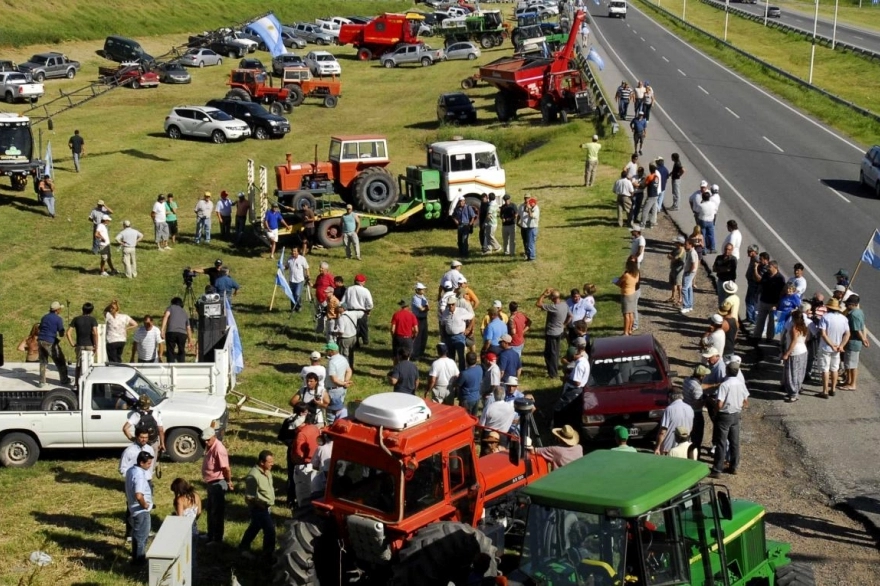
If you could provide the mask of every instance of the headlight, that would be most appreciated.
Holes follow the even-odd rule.
[[[648,412],[648,418],[651,419],[660,419],[663,415],[665,411],[664,409],[660,409],[658,410],[652,410]]]
[[[276,126],[280,123],[278,121],[270,120],[269,123],[272,126]]]

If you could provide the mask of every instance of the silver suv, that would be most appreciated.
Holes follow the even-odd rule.
[[[328,45],[336,41],[334,38],[322,29],[320,25],[313,23],[299,23],[291,26],[294,35],[303,39],[310,43],[321,45]]]
[[[866,186],[876,194],[876,197],[880,198],[880,146],[873,146],[864,155],[861,165],[859,177],[860,184]]]
[[[408,63],[421,63],[422,66],[429,66],[444,59],[445,55],[443,50],[434,50],[430,46],[420,43],[418,44],[407,44],[401,45],[394,50],[386,53],[381,56],[380,61],[386,68],[393,68],[401,64]]]
[[[220,144],[232,140],[245,139],[251,135],[250,127],[245,123],[214,107],[200,106],[178,106],[173,108],[165,119],[164,128],[168,137],[172,139],[179,139],[183,136],[191,136],[201,138],[209,138],[215,143]]]

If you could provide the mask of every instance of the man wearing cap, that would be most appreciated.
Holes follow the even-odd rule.
[[[617,218],[619,227],[623,227],[624,223],[629,219],[632,209],[632,200],[634,192],[633,182],[627,176],[627,170],[622,170],[620,177],[613,185],[612,192],[616,195],[617,211]]]
[[[637,452],[637,449],[629,445],[628,446],[629,433],[628,429],[623,426],[619,425],[614,427],[613,434],[617,444],[616,448],[611,448],[611,451],[628,452]]]
[[[197,202],[194,208],[194,212],[196,216],[195,244],[199,244],[202,238],[209,244],[211,237],[211,222],[214,211],[214,206],[211,193],[205,190],[202,199]]]
[[[832,298],[826,304],[827,311],[821,320],[818,327],[820,340],[818,361],[822,371],[823,389],[820,396],[825,399],[835,395],[838,379],[838,372],[840,365],[841,352],[843,352],[851,337],[849,323],[841,312],[841,306],[836,298]]]
[[[497,355],[501,352],[500,338],[507,334],[507,324],[501,319],[499,309],[493,305],[487,312],[490,318],[489,322],[483,330],[483,341],[481,353],[491,352]]]
[[[691,443],[689,430],[684,426],[679,426],[674,431],[675,445],[668,451],[668,456],[677,458],[698,460],[699,456],[699,451],[698,447]]]
[[[346,213],[341,218],[342,235],[346,253],[346,259],[352,259],[352,247],[354,250],[354,255],[357,260],[361,260],[358,232],[360,228],[360,218],[358,214],[353,211],[353,206],[349,203],[346,207]]]
[[[568,306],[561,298],[559,291],[548,287],[542,293],[536,302],[535,306],[546,313],[544,359],[548,377],[556,379],[558,374],[560,340],[564,334],[569,318]],[[544,302],[549,296],[549,302]]]
[[[245,479],[245,501],[248,506],[250,514],[250,522],[245,531],[239,546],[239,550],[244,557],[251,559],[255,557],[250,551],[250,546],[261,530],[263,534],[262,555],[264,561],[271,563],[276,541],[276,528],[271,516],[271,508],[275,503],[275,494],[272,475],[272,469],[274,465],[274,456],[270,450],[264,450],[259,453],[257,464],[252,467]]]
[[[673,162],[673,167],[670,173],[670,178],[672,181],[672,206],[668,209],[672,211],[678,211],[681,192],[681,179],[685,173],[685,169],[680,160],[680,155],[677,153],[672,153],[671,157]]]
[[[231,224],[233,203],[227,191],[223,190],[220,194],[220,200],[216,203],[215,211],[220,227],[220,237],[224,240],[229,241],[231,234]]]
[[[98,253],[100,256],[100,276],[105,277],[118,274],[113,265],[111,255],[111,241],[109,235],[108,227],[111,220],[110,216],[104,215],[100,224],[97,228],[94,235],[98,248]],[[105,269],[109,269],[108,273]]]
[[[723,381],[720,385],[715,399],[717,414],[713,423],[713,444],[715,451],[714,462],[710,478],[719,478],[722,472],[736,475],[740,460],[740,420],[742,410],[748,407],[749,391],[740,376],[740,362],[731,360],[727,367],[727,372]],[[723,467],[725,462],[729,462],[729,467],[725,471]]]
[[[848,271],[842,268],[841,267],[834,275],[836,282],[835,290],[838,290],[837,287],[843,287],[841,301],[845,301],[852,295],[856,293],[850,288],[849,275]]]
[[[300,374],[304,385],[306,384],[306,378],[309,373],[314,373],[318,378],[318,384],[321,388],[325,388],[325,382],[327,374],[327,370],[321,363],[322,356],[320,352],[316,351],[312,351],[309,356],[310,362],[308,366],[303,367]]]
[[[596,170],[598,166],[599,160],[598,156],[602,146],[599,142],[599,135],[593,135],[592,142],[580,144],[580,148],[587,151],[587,155],[585,163],[584,174],[584,186],[588,187],[592,186],[595,178]]]
[[[729,317],[736,319],[738,324],[741,301],[738,295],[738,286],[735,281],[727,281],[722,286],[723,296],[719,308],[729,304],[730,305],[729,310],[730,310]]]
[[[511,197],[508,193],[503,196],[503,203],[499,211],[502,227],[502,250],[504,255],[508,256],[515,257],[516,240],[515,235],[516,226],[518,221],[518,213],[516,205],[511,202]]]
[[[428,383],[424,396],[436,403],[452,404],[454,397],[452,390],[455,381],[461,372],[454,361],[448,357],[448,349],[447,345],[442,343],[437,345],[437,351],[438,357],[432,364],[428,374]]]
[[[468,204],[465,198],[461,196],[451,214],[453,222],[457,229],[457,243],[459,255],[464,258],[469,257],[469,236],[473,231],[473,227],[478,219],[478,214],[473,207]]]
[[[414,288],[414,294],[410,303],[410,310],[417,320],[417,334],[413,343],[413,350],[411,359],[415,362],[424,355],[427,343],[429,306],[429,303],[425,295],[426,287],[423,283],[417,282]]]
[[[445,295],[445,286],[448,282],[453,289],[460,279],[464,277],[460,270],[462,266],[461,260],[453,259],[450,263],[450,269],[444,273],[439,282],[437,298],[438,302]]]
[[[216,259],[211,267],[191,269],[193,273],[208,275],[209,283],[213,288],[215,286],[217,281],[221,275],[221,269],[223,265],[222,259]]]
[[[46,375],[49,359],[51,357],[58,371],[61,384],[65,386],[71,384],[67,364],[59,342],[59,336],[63,338],[65,334],[63,319],[59,315],[64,306],[57,301],[53,301],[50,305],[49,312],[40,319],[38,337],[40,369],[40,389],[46,385]]]
[[[630,256],[635,257],[640,268],[640,266],[644,259],[644,255],[646,246],[646,240],[642,234],[642,228],[639,224],[634,223],[631,228],[631,243]]]
[[[481,442],[481,448],[480,457],[492,454],[507,451],[500,444],[501,435],[496,431],[484,431]]]
[[[660,423],[656,445],[654,453],[658,455],[667,455],[675,445],[675,435],[669,432],[683,426],[686,429],[688,434],[692,431],[695,414],[693,408],[683,400],[684,397],[682,392],[675,390],[669,394],[669,404],[665,410]]]
[[[451,354],[453,354],[457,357],[460,370],[465,368],[465,358],[466,334],[469,325],[469,321],[473,319],[473,314],[467,309],[463,307],[458,307],[458,300],[455,296],[447,297],[447,304],[440,317],[440,323],[441,331]]]
[[[167,213],[165,203],[166,199],[163,194],[159,194],[156,201],[153,205],[151,213],[151,217],[154,223],[154,233],[157,246],[159,250],[171,250],[168,245],[169,233],[168,225],[166,221]]]
[[[633,141],[634,147],[633,152],[637,153],[641,156],[647,129],[648,121],[645,119],[644,112],[639,111],[636,117],[629,123],[633,133]]]
[[[590,371],[589,357],[586,351],[587,343],[585,338],[579,337],[573,341],[574,355],[571,362],[571,366],[564,379],[562,391],[554,407],[554,423],[561,426],[571,414],[569,406],[583,394],[589,379]],[[581,415],[579,409],[576,417],[579,422]]]
[[[346,358],[339,353],[339,347],[336,343],[330,342],[323,347],[329,358],[327,369],[327,379],[326,386],[331,399],[327,409],[327,424],[331,426],[337,417],[344,417],[347,412],[345,406],[345,399],[348,389],[352,384],[352,370]]]
[[[481,383],[481,394],[484,399],[484,405],[490,404],[495,389],[502,386],[502,382],[500,370],[497,364],[497,355],[491,352],[485,353],[482,360],[483,372],[483,377]],[[505,393],[505,401],[507,397]]]
[[[300,255],[299,248],[295,246],[291,248],[291,253],[286,263],[289,275],[288,274],[289,285],[293,299],[291,301],[291,310],[298,312],[301,310],[302,295],[304,287],[308,287],[310,279],[309,268],[308,262],[304,256]]]
[[[136,465],[130,467],[125,473],[125,488],[127,504],[132,530],[132,557],[131,564],[136,565],[142,565],[146,563],[146,543],[149,537],[151,522],[150,512],[153,508],[153,499],[152,488],[146,473],[151,467],[154,456],[145,450],[137,454]]]
[[[225,530],[225,517],[226,493],[234,490],[229,461],[229,456],[225,447],[217,436],[213,427],[208,427],[202,433],[201,438],[205,444],[204,458],[201,471],[203,480],[207,487],[206,511],[207,515],[207,528],[206,541],[208,545],[215,545],[222,544]]]
[[[703,443],[705,426],[705,422],[703,410],[705,405],[704,394],[702,383],[703,378],[711,372],[707,366],[701,364],[696,366],[693,370],[690,376],[686,377],[682,383],[682,393],[684,402],[692,408],[694,415],[693,422],[690,434],[693,443],[699,451]]]
[[[250,209],[250,203],[243,192],[239,192],[237,198],[235,205],[235,221],[236,235],[234,244],[238,245],[243,237],[247,222],[248,216]]]
[[[404,349],[408,357],[412,354],[414,347],[414,341],[418,334],[419,324],[417,318],[410,310],[406,300],[402,299],[397,303],[400,309],[393,314],[391,320],[390,327],[392,351],[394,358],[394,364],[397,364],[398,349]]]
[[[705,180],[701,180],[698,190],[693,193],[689,196],[689,205],[694,216],[694,220],[696,224],[699,224],[698,214],[699,212],[699,205],[703,200],[703,195],[711,195],[708,182]]]
[[[701,228],[705,241],[706,253],[711,254],[716,254],[715,224],[715,220],[718,210],[718,206],[712,199],[711,193],[703,192],[701,201],[697,204],[696,209],[697,223]]]
[[[707,330],[703,335],[701,341],[701,346],[704,351],[711,347],[717,349],[722,355],[725,347],[725,333],[723,329],[724,319],[720,314],[716,313],[709,317],[709,325]]]
[[[267,238],[270,242],[270,258],[274,259],[274,255],[279,236],[279,230],[282,225],[286,228],[290,227],[284,219],[280,211],[279,203],[275,202],[272,206],[272,209],[265,214],[263,222]]]
[[[362,274],[355,275],[354,285],[348,287],[344,297],[340,302],[350,311],[355,311],[360,312],[357,323],[357,335],[363,345],[369,345],[369,328],[368,319],[370,314],[374,307],[373,300],[370,290],[365,287],[366,280],[366,276]]]
[[[527,194],[524,197],[524,203],[520,206],[519,210],[521,233],[525,250],[525,257],[527,261],[534,261],[536,257],[536,245],[540,216],[540,210],[536,199]]]
[[[580,444],[580,438],[578,433],[571,425],[565,425],[559,428],[554,428],[550,431],[556,440],[557,445],[548,447],[541,447],[533,450],[535,453],[553,465],[554,470],[583,457],[583,448]]]
[[[492,306],[488,308],[481,321],[480,328],[481,336],[486,328],[492,320],[491,311],[492,307],[496,309],[499,316],[506,326],[509,322],[509,315],[503,311],[503,305],[501,301],[496,299],[493,302]]]
[[[476,416],[479,406],[482,393],[482,383],[484,374],[482,366],[477,361],[477,354],[474,352],[467,352],[466,359],[467,368],[461,372],[456,382],[458,401],[459,406],[464,408],[472,415]]]
[[[88,217],[91,224],[90,237],[93,242],[93,253],[97,254],[98,251],[96,242],[94,236],[94,234],[101,222],[103,215],[108,215],[112,216],[113,212],[105,203],[103,199],[98,199],[96,205],[96,206],[90,213]]]
[[[720,349],[710,346],[702,351],[701,355],[710,371],[702,380],[702,388],[705,395],[712,396],[723,381],[726,376],[726,367],[725,363],[721,358]]]
[[[215,281],[214,286],[217,292],[221,297],[225,297],[231,301],[232,297],[236,296],[240,286],[230,275],[229,267],[223,266],[220,269],[220,277]]]
[[[845,384],[839,387],[842,390],[857,390],[858,371],[859,359],[862,348],[869,348],[870,344],[867,334],[864,312],[859,308],[860,300],[859,295],[851,295],[846,299],[845,303],[850,336],[848,342],[845,346],[844,362],[845,374]]]
[[[131,222],[128,220],[123,220],[123,230],[116,235],[115,240],[121,246],[122,252],[123,264],[125,271],[126,277],[131,279],[137,277],[136,245],[143,239],[143,234],[137,230],[131,227]]]

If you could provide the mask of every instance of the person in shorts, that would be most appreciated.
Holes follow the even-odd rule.
[[[838,373],[841,361],[840,356],[849,341],[850,335],[849,324],[846,317],[841,314],[841,308],[837,298],[831,298],[826,305],[827,312],[822,318],[819,325],[819,354],[818,358],[823,380],[823,389],[820,397],[826,399],[830,396],[834,396],[838,380]]]
[[[159,250],[171,250],[168,245],[169,235],[169,228],[167,222],[167,215],[165,203],[166,199],[165,194],[160,194],[153,206],[151,213],[151,217],[154,222],[154,231],[156,244]]]
[[[279,228],[282,224],[286,228],[290,227],[283,218],[279,208],[279,204],[277,202],[272,205],[272,209],[265,214],[264,223],[267,237],[270,242],[270,257],[274,259],[274,255],[279,236]]]
[[[870,344],[867,334],[864,312],[859,308],[860,298],[857,294],[853,294],[846,299],[845,303],[850,336],[844,352],[843,365],[846,374],[844,384],[837,388],[844,390],[857,390],[857,381],[860,352],[862,348],[869,348]]]

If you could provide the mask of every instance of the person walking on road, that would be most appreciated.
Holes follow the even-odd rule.
[[[716,397],[716,405],[718,412],[714,421],[713,436],[713,441],[715,452],[714,461],[710,478],[719,479],[723,471],[736,476],[740,462],[740,422],[742,410],[748,407],[749,392],[745,384],[739,377],[741,363],[738,356],[726,366],[726,377],[720,385]],[[724,469],[724,462],[729,462],[728,468]]]
[[[671,211],[678,211],[681,194],[681,180],[685,173],[685,169],[680,160],[680,155],[677,153],[672,153],[671,158],[673,162],[673,167],[670,173],[670,178],[672,182],[672,204],[670,208],[667,208]]]
[[[589,187],[593,185],[599,161],[598,155],[602,147],[598,135],[592,135],[592,142],[580,144],[580,148],[587,151],[587,157],[585,162],[584,177],[584,186]]]
[[[75,129],[73,135],[69,138],[68,147],[71,152],[76,173],[80,173],[80,160],[85,154],[85,142],[78,129]]]
[[[245,501],[248,507],[250,515],[250,522],[245,531],[238,548],[243,557],[250,559],[257,558],[250,550],[251,545],[258,534],[263,531],[262,557],[265,562],[271,563],[276,541],[276,531],[275,524],[271,516],[271,508],[275,503],[275,494],[272,475],[272,469],[274,465],[274,454],[268,450],[264,450],[259,453],[257,464],[252,467],[245,479]]]
[[[643,112],[638,112],[629,125],[633,132],[633,139],[634,147],[633,152],[641,156],[647,129],[648,121],[646,120]]]
[[[644,114],[646,122],[650,120],[650,116],[653,105],[656,103],[654,90],[650,83],[646,81],[645,84],[645,93],[642,104],[642,111]]]
[[[206,444],[202,468],[202,478],[207,486],[207,531],[205,542],[209,545],[219,545],[223,543],[225,520],[226,494],[234,490],[229,461],[229,456],[225,447],[216,435],[214,428],[210,427],[202,431],[201,438]]]
[[[632,94],[632,90],[626,81],[622,81],[620,86],[616,90],[615,98],[618,104],[618,117],[622,120],[626,120],[628,113],[628,109]]]
[[[123,220],[123,230],[117,234],[115,240],[121,246],[122,252],[122,259],[126,277],[130,279],[137,277],[137,267],[136,246],[143,238],[143,234],[137,230],[131,227],[131,222],[128,220]]]

